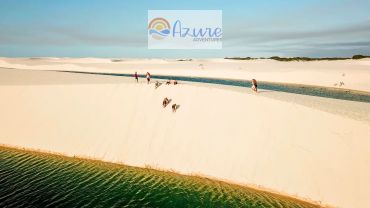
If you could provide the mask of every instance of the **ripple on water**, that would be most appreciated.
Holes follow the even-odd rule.
[[[199,177],[181,175],[174,173],[132,167],[96,161],[65,157],[61,156],[2,147],[0,147],[0,207],[102,207],[203,207],[254,207],[258,208],[269,207],[277,207],[312,208],[318,206],[295,199],[222,182]]]

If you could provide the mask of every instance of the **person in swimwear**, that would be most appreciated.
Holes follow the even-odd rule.
[[[252,79],[252,90],[256,92],[257,92],[257,83],[256,79]]]
[[[172,111],[175,112],[176,112],[177,108],[177,104],[173,104],[172,107]]]
[[[169,99],[166,97],[165,97],[162,103],[163,107],[165,108],[169,103]]]
[[[134,76],[137,83],[138,83],[138,76],[137,72],[135,72]]]
[[[150,84],[150,82],[151,76],[149,72],[147,72],[146,75],[147,83]]]

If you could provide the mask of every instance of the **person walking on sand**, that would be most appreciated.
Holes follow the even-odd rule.
[[[177,104],[173,104],[172,107],[172,111],[175,113],[177,109]]]
[[[166,97],[165,97],[162,103],[163,107],[165,108],[169,103],[169,99]]]
[[[256,92],[257,92],[257,83],[256,79],[252,79],[252,90]]]
[[[160,84],[157,80],[155,84],[155,89],[157,89],[161,84],[161,82]]]
[[[138,83],[138,76],[137,72],[135,72],[134,76],[137,83]]]
[[[150,82],[151,76],[149,72],[147,72],[146,75],[147,83],[150,84]]]

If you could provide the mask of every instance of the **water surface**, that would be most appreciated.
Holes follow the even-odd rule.
[[[64,207],[68,208],[81,207],[162,207],[166,208],[173,207],[243,207],[254,208],[273,207],[312,208],[318,206],[292,198],[231,184],[199,177],[182,175],[170,172],[165,172],[149,169],[138,168],[103,162],[28,151],[4,147],[0,146],[0,207],[16,208],[25,207]]]
[[[261,89],[290,93],[308,95],[313,96],[330,98],[362,102],[370,103],[370,93],[366,92],[353,90],[337,88],[324,87],[308,85],[295,84],[281,83],[260,81],[258,83],[258,88]],[[182,76],[155,75],[153,74],[152,78],[157,79],[170,80],[174,80],[205,83],[225,85],[244,87],[251,88],[251,81],[249,80],[228,79],[222,78],[214,78]],[[111,76],[116,76],[133,77],[132,74],[116,73],[90,72],[68,71],[56,71],[59,72],[80,73],[85,74],[106,75]],[[144,79],[145,75],[138,75]]]

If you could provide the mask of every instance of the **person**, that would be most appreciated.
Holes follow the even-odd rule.
[[[138,75],[136,71],[134,75],[134,76],[136,80],[137,84],[138,82]]]
[[[174,81],[174,85],[177,85],[178,83],[175,79]]]
[[[252,79],[252,90],[256,92],[257,92],[257,83],[256,79]]]
[[[167,80],[166,83],[166,85],[170,85],[171,84],[171,80]]]
[[[165,108],[169,103],[169,99],[166,97],[165,97],[162,103],[163,107]]]
[[[176,112],[177,108],[177,104],[173,104],[172,107],[172,111],[175,112]]]
[[[150,82],[151,76],[149,72],[147,72],[146,75],[147,83],[150,84]]]
[[[161,84],[157,81],[156,81],[155,85],[155,89],[157,89]]]

